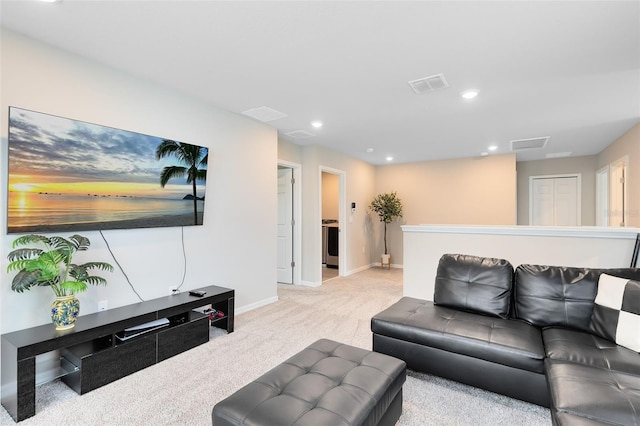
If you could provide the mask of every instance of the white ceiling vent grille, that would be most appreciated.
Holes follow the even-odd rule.
[[[286,133],[285,134],[285,135],[295,139],[304,139],[312,137],[316,136],[315,135],[305,130],[296,130]]]
[[[431,76],[407,82],[416,94],[422,94],[449,87],[449,85],[446,80],[443,74],[439,74]]]
[[[545,156],[545,158],[562,158],[571,156],[572,152],[557,152],[555,153],[547,153]]]
[[[266,106],[255,108],[242,112],[242,114],[258,120],[263,122],[267,122],[282,118],[287,117],[287,115],[281,112]]]
[[[550,137],[549,136],[545,137],[542,137],[526,139],[514,140],[510,141],[511,147],[511,151],[515,152],[523,150],[536,149],[540,149],[545,147],[547,142]]]

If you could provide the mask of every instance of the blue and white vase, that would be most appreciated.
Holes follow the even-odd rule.
[[[73,295],[67,296],[57,297],[52,304],[51,311],[51,317],[57,331],[58,330],[64,330],[72,328],[75,326],[75,322],[78,316],[80,305],[78,299]]]

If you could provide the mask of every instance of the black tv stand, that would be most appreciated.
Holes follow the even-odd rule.
[[[209,325],[225,329],[230,333],[234,330],[234,290],[216,286],[200,288],[207,293],[202,297],[195,297],[186,292],[79,317],[74,328],[70,330],[56,331],[52,323],[2,335],[1,367],[2,371],[2,404],[16,422],[35,415],[36,356],[54,350],[61,350],[61,367],[69,372],[61,379],[80,395],[209,341]],[[125,329],[163,318],[168,318],[169,324],[124,340],[118,338]],[[224,317],[209,321],[209,317],[194,310],[207,305],[225,313]]]

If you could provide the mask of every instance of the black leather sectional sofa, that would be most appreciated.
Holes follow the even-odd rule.
[[[439,262],[435,286],[434,302],[406,297],[372,318],[373,350],[405,360],[409,369],[433,374],[551,408],[552,420],[555,425],[640,425],[640,354],[594,333],[591,319],[601,273],[640,281],[640,269],[596,269],[533,265],[520,265],[514,270],[509,261],[464,255],[444,255]]]

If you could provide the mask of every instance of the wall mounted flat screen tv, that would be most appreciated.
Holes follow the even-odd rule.
[[[8,168],[8,233],[44,233],[115,229],[148,228],[203,225],[208,148],[18,108],[9,107]]]

